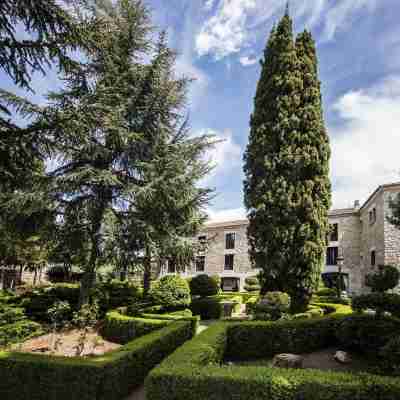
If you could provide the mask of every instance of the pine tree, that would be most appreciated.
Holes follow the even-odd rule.
[[[292,311],[301,311],[307,306],[321,267],[330,198],[328,174],[329,146],[323,123],[315,53],[312,42],[304,34],[294,44],[292,22],[287,11],[277,27],[273,29],[265,50],[261,75],[257,88],[250,124],[251,128],[244,169],[246,177],[244,184],[245,202],[249,218],[248,235],[251,260],[256,267],[261,269],[262,293],[272,290],[285,291],[292,296]]]

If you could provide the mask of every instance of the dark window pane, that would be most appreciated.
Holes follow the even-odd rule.
[[[199,256],[197,257],[196,258],[196,271],[199,272],[204,272],[205,268],[205,256]]]
[[[226,249],[234,249],[235,247],[235,233],[229,233],[225,235],[226,241]]]
[[[376,260],[376,253],[375,251],[371,251],[371,266],[375,266]]]
[[[226,255],[225,256],[225,262],[224,269],[227,270],[233,270],[234,262],[234,255],[232,254],[228,254]]]
[[[338,241],[338,224],[336,223],[330,225],[330,241]]]
[[[338,247],[328,247],[327,250],[326,261],[326,265],[337,265],[338,249]]]
[[[176,269],[174,261],[170,260],[168,260],[168,273],[175,273],[176,271]]]

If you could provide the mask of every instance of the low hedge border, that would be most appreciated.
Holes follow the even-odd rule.
[[[285,369],[251,366],[221,366],[224,356],[244,358],[251,356],[259,357],[272,356],[275,352],[290,351],[298,352],[314,350],[329,344],[337,324],[346,317],[336,315],[335,317],[274,323],[262,322],[248,322],[237,324],[223,322],[215,324],[176,351],[151,372],[145,382],[147,397],[153,400],[216,400],[235,399],[248,400],[252,399],[297,400],[301,399],[314,400],[329,400],[333,399],[350,400],[394,400],[400,398],[400,381],[395,378],[385,377],[364,373],[356,374],[306,369]]]
[[[121,344],[125,344],[134,339],[147,334],[151,332],[162,328],[168,325],[172,321],[168,320],[155,319],[128,316],[124,315],[118,310],[113,310],[106,314],[101,330],[101,335],[106,339]]]
[[[104,355],[87,358],[73,357],[69,358],[35,354],[0,352],[0,399],[5,400],[68,400],[72,399],[89,400],[119,400],[124,398],[136,387],[142,384],[149,371],[182,344],[193,336],[192,328],[189,321],[176,321],[162,329],[141,337],[129,343],[117,350]]]

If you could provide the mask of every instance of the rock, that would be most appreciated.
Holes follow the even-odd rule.
[[[274,356],[272,364],[272,366],[282,368],[302,368],[303,364],[303,357],[298,355],[292,354],[287,354],[283,353],[285,354],[279,354]]]
[[[351,362],[351,358],[349,354],[347,352],[341,351],[337,351],[334,356],[334,358],[337,362],[345,364],[347,364]]]

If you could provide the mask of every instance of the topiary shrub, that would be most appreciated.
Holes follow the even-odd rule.
[[[200,316],[202,320],[219,319],[223,316],[223,305],[220,299],[216,298],[200,298],[198,299],[193,299],[192,304],[191,302],[190,308],[193,314]]]
[[[163,277],[159,280],[154,282],[149,294],[149,296],[154,303],[162,306],[166,310],[171,310],[175,309],[186,308],[190,305],[191,299],[189,285],[187,281],[178,275],[168,275]]]
[[[366,286],[370,287],[373,292],[381,292],[381,293],[394,288],[399,284],[399,280],[400,276],[399,270],[395,267],[390,265],[378,265],[378,271],[374,273],[368,274],[366,277]]]
[[[391,339],[382,347],[380,351],[380,355],[382,360],[381,365],[385,373],[388,373],[393,375],[400,376],[400,334]]]
[[[256,292],[260,291],[261,288],[260,285],[258,278],[255,276],[251,277],[249,277],[245,278],[245,282],[244,289],[248,292]]]
[[[376,311],[377,315],[381,315],[385,312],[389,312],[394,316],[400,318],[400,295],[396,294],[384,293],[371,293],[369,294],[361,295],[357,296],[352,299],[352,306],[353,310],[357,312],[361,312],[370,309]]]
[[[395,335],[399,335],[400,331],[400,320],[394,318],[388,317],[375,318],[374,316],[366,315],[352,315],[343,320],[338,326],[336,332],[336,336],[340,343],[346,348],[362,352],[375,354]]]
[[[206,274],[202,274],[196,276],[191,279],[190,284],[190,290],[192,296],[199,296],[203,297],[215,295],[219,293],[220,287],[220,281],[218,277],[213,276],[209,276]]]
[[[320,296],[335,297],[337,296],[337,290],[332,288],[324,288],[320,289],[316,292],[315,293],[316,296]]]
[[[270,320],[268,319],[275,320],[281,318],[282,314],[289,312],[291,300],[290,297],[287,293],[277,291],[275,292],[269,292],[264,295],[258,302],[255,307],[255,319]]]

